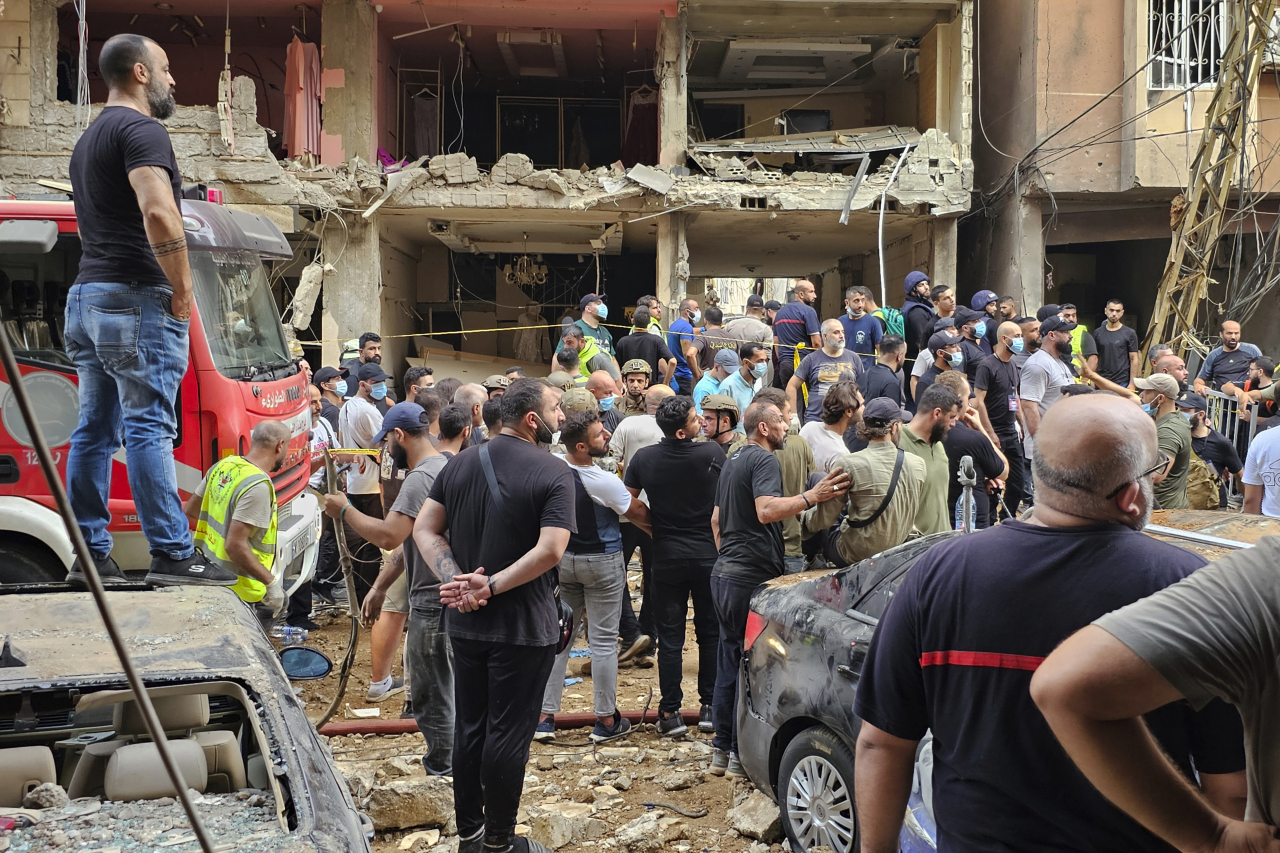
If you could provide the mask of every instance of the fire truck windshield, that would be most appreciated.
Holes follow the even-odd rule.
[[[278,378],[296,373],[298,369],[291,361],[263,265],[259,257],[249,251],[192,251],[189,255],[199,313],[216,368],[226,377],[246,381],[262,374],[280,371]]]

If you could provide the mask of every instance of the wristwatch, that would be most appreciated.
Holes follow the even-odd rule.
[[[488,580],[488,590],[491,598],[497,594],[494,588],[494,577],[489,575]]]

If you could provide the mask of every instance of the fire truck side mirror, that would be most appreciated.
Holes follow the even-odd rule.
[[[29,254],[45,254],[52,250],[57,241],[58,231],[56,223],[49,220],[35,220],[11,219],[0,223],[0,254],[16,253]]]

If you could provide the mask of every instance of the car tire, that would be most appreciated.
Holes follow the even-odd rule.
[[[854,771],[854,756],[844,742],[825,727],[815,726],[803,731],[789,742],[780,759],[777,794],[783,828],[793,851],[806,851],[824,843],[837,853],[853,853],[859,847],[853,787]]]
[[[20,584],[54,582],[64,581],[67,572],[50,548],[42,544],[27,540],[9,538],[0,541],[0,584]]]

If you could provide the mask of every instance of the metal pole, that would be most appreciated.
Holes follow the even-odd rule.
[[[879,215],[878,234],[878,248],[881,295],[880,306],[888,306],[887,297],[886,274],[884,252],[884,232],[885,210],[888,190],[896,179],[899,171],[913,143],[908,142],[904,147],[891,173],[888,181],[882,193]]]
[[[148,732],[156,746],[167,774],[187,815],[194,833],[204,853],[214,853],[214,845],[187,792],[188,787],[178,770],[168,747],[168,742],[149,695],[132,662],[106,598],[106,594],[91,554],[81,533],[41,428],[32,408],[7,334],[0,331],[0,357],[51,493],[62,517],[75,552],[126,678],[141,712]]]

